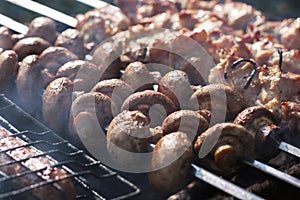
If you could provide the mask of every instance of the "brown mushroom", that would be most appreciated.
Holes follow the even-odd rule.
[[[272,112],[261,106],[253,106],[248,108],[247,108],[237,115],[233,123],[243,126],[250,131],[255,135],[255,147],[256,153],[257,158],[262,160],[267,161],[276,156],[280,152],[277,147],[276,142],[282,140],[284,136],[281,128],[276,125],[278,121]]]
[[[143,153],[147,152],[150,142],[152,134],[151,134],[149,126],[148,127],[149,122],[149,118],[145,115],[139,111],[131,111],[125,110],[118,115],[113,119],[109,125],[107,133],[107,148],[109,153],[114,161],[121,164],[127,163],[128,164],[135,164],[131,163],[134,159],[131,155],[137,155],[133,153]],[[129,152],[129,155],[126,154]]]
[[[211,127],[201,134],[196,140],[194,145],[194,149],[200,159],[200,164],[217,173],[226,176],[231,175],[239,170],[241,167],[240,163],[237,161],[241,158],[250,158],[250,159],[254,157],[254,135],[242,126],[231,123],[220,123]]]
[[[45,17],[38,17],[31,21],[31,22],[29,25],[29,29],[27,35],[26,33],[25,37],[39,37],[44,39],[51,43],[53,43],[55,40],[57,36],[56,28],[56,24],[55,21],[49,18]]]
[[[18,56],[15,51],[9,50],[3,51],[5,52],[0,53],[0,90],[5,89],[9,83],[14,78],[17,73],[18,67]]]
[[[212,111],[213,109],[213,117],[216,117],[216,113],[218,115],[223,113],[226,112],[226,118],[228,119],[232,119],[241,111],[246,108],[246,104],[241,94],[229,86],[221,84],[211,84],[206,86],[202,87],[195,91],[190,100],[191,104],[192,103],[196,101],[200,104],[193,108],[196,110],[202,109],[206,109]]]
[[[212,114],[211,111],[207,110],[198,110],[197,112],[206,119],[209,124],[210,124],[211,118],[212,118]]]
[[[126,67],[124,73],[122,77],[122,79],[136,91],[150,90],[153,89],[154,79],[152,75],[149,72],[145,64],[144,64],[140,62],[132,62]]]
[[[152,157],[151,166],[152,171],[149,174],[149,180],[152,186],[156,189],[166,194],[171,194],[179,190],[187,184],[191,179],[192,175],[191,164],[194,160],[194,156],[193,151],[191,145],[192,142],[189,138],[187,134],[180,132],[175,132],[167,135],[161,138],[155,146]]]
[[[196,111],[186,110],[179,110],[181,111],[176,111],[167,116],[163,122],[162,125],[163,134],[166,135],[170,133],[179,131],[182,132],[186,133],[189,137],[189,139],[193,141],[194,139],[209,127],[209,125],[206,119],[197,112]]]
[[[68,29],[64,31],[57,37],[57,38],[54,45],[59,47],[63,47],[68,49],[78,56],[78,58],[83,59],[85,52],[83,37],[78,30],[74,29]]]
[[[89,92],[93,87],[99,80],[100,76],[100,71],[98,67],[92,63],[88,62],[89,61],[77,60],[73,60],[66,63],[59,68],[56,74],[56,77],[67,77],[74,82],[74,90],[76,91],[80,91]]]
[[[56,79],[49,84],[43,94],[43,106],[42,110],[44,119],[47,125],[55,131],[62,133],[64,132],[67,124],[70,110],[70,106],[72,101],[72,98],[73,84],[71,80],[65,77],[61,78]]]
[[[162,93],[150,90],[148,90],[141,92],[137,92],[129,96],[124,102],[122,106],[121,110],[138,110],[149,116],[151,120],[151,124],[150,126],[152,127],[160,125],[165,117],[170,114],[176,110],[176,108],[172,101],[166,96]]]
[[[89,112],[97,116],[98,121],[101,128],[102,128],[104,132],[113,118],[113,110],[117,108],[116,107],[113,101],[108,96],[98,92],[89,92],[91,93],[86,93],[81,95],[75,99],[72,103],[70,111],[69,128],[69,132],[72,134],[76,136],[77,135],[76,126],[74,119],[79,113],[84,112]]]
[[[13,49],[18,55],[20,60],[23,60],[26,56],[31,55],[38,55],[42,53],[45,49],[51,46],[51,44],[47,41],[41,38],[37,37],[27,37],[29,38],[24,38],[20,40],[14,45]]]
[[[9,29],[3,26],[1,26],[0,29],[0,52],[2,48],[4,50],[8,50],[12,49],[13,45],[13,41],[11,33],[10,33]]]
[[[23,106],[29,113],[39,115],[41,110],[42,102],[42,96],[43,90],[46,86],[47,85],[43,83],[43,81],[41,77],[41,71],[42,69],[39,63],[38,56],[36,55],[32,55],[25,57],[22,62],[19,69],[16,81],[16,84],[19,96]]]
[[[179,70],[176,70],[169,72],[162,77],[158,84],[158,91],[164,94],[171,99],[174,104],[175,104],[177,108],[185,109],[189,107],[189,100],[192,94],[193,94],[193,90],[191,87],[188,76],[185,72]]]
[[[42,100],[43,92],[46,87],[49,83],[55,79],[55,75],[60,66],[69,61],[78,59],[76,55],[64,48],[60,47],[50,47],[42,52],[40,56],[34,55],[27,56],[21,63],[18,73],[16,81],[17,90],[24,108],[30,113],[40,117],[42,109]]]
[[[93,87],[91,91],[94,92],[99,92],[104,94],[110,97],[115,103],[118,109],[117,113],[118,112],[119,114],[122,105],[125,99],[129,96],[134,92],[130,85],[119,79],[111,79],[107,80],[104,80],[99,82]]]

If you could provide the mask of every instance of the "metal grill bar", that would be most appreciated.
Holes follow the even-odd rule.
[[[0,193],[0,198],[18,196],[30,191],[36,187],[41,187],[49,184],[60,192],[60,185],[57,185],[57,181],[67,178],[72,178],[75,187],[79,197],[86,197],[89,199],[123,199],[132,197],[140,193],[140,189],[130,182],[120,176],[115,172],[109,169],[98,161],[90,157],[83,152],[61,138],[52,131],[51,131],[39,122],[24,112],[9,100],[2,95],[0,95],[0,118],[0,125],[12,133],[11,137],[17,137],[21,140],[25,140],[31,144],[36,144],[35,140],[43,137],[47,142],[39,140],[37,145],[44,144],[48,144],[38,148],[34,146],[38,150],[46,152],[38,156],[53,153],[49,158],[54,163],[51,167],[58,167],[66,171],[68,175],[57,180],[47,181],[42,179],[39,183],[23,188],[19,188],[15,191],[13,191]],[[0,183],[7,185],[11,183],[18,185],[15,180],[25,174],[37,176],[43,169],[33,171],[24,169],[27,171],[22,171],[19,175],[10,176],[0,171],[1,176]],[[103,180],[112,185],[118,185],[121,189],[118,191],[111,191],[97,187],[99,183],[101,184]],[[8,122],[11,120],[17,120],[16,128]],[[38,134],[34,131],[41,130]],[[46,150],[50,148],[55,148],[51,150]],[[19,160],[20,164],[21,164],[23,160]],[[6,119],[5,115],[10,116]],[[19,123],[24,121],[28,123]],[[58,162],[57,163],[57,159],[62,161]],[[21,128],[26,126],[26,129]],[[5,105],[2,108],[1,105]],[[8,107],[7,105],[13,105]],[[15,188],[14,186],[11,190]]]
[[[77,25],[77,19],[76,19],[56,10],[46,6],[30,0],[5,0],[7,1],[14,4],[32,11],[51,18],[59,22],[61,22],[71,27],[76,27]]]
[[[96,8],[109,7],[109,9],[120,10],[118,7],[114,6],[103,1],[95,0],[75,0],[86,5]]]
[[[1,24],[12,30],[22,34],[26,34],[28,32],[29,28],[21,23],[18,22],[4,15],[0,14],[0,24]]]

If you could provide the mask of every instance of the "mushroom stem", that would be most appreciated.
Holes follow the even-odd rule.
[[[234,146],[226,144],[227,145],[222,145],[217,148],[214,154],[214,158],[215,162],[218,167],[224,167],[224,163],[226,163],[226,166],[230,167],[231,166],[232,166],[237,162],[238,158],[238,156]]]

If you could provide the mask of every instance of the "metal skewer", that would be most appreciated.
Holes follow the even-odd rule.
[[[265,164],[260,162],[261,161],[253,160],[242,159],[241,161],[244,163],[257,169],[273,176],[296,187],[300,188],[300,181],[299,179],[292,176],[274,168]]]
[[[208,171],[193,164],[192,165],[193,169],[195,170],[194,173],[195,177],[196,177],[205,182],[229,194],[239,199],[264,199],[260,197],[252,193],[251,193],[244,189],[224,179],[223,179]]]
[[[65,24],[71,27],[76,27],[77,23],[77,19],[76,19],[54,9],[50,8],[46,6],[30,0],[6,0],[6,1],[19,6],[27,9],[40,14],[51,18],[57,21]]]
[[[248,191],[243,188],[232,183],[198,166],[194,164],[191,165],[194,171],[193,174],[195,177],[221,190],[226,193],[231,195],[239,199],[248,200],[260,200],[264,199]],[[155,146],[155,144],[150,144],[150,149],[153,150]]]
[[[281,150],[297,157],[300,158],[300,149],[288,143],[282,141],[280,142],[276,141],[275,139],[275,142],[277,142],[277,147]]]
[[[27,26],[23,25],[23,24],[16,21],[4,15],[0,14],[0,24],[12,30],[25,35],[28,31],[29,30]]]

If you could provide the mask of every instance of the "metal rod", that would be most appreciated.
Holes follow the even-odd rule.
[[[199,179],[221,190],[226,193],[231,195],[239,199],[251,200],[260,200],[264,199],[260,197],[226,180],[202,168],[194,164],[191,165],[194,170],[194,176]],[[150,150],[153,150],[155,146],[154,144],[150,144]]]
[[[286,152],[299,158],[300,158],[300,149],[292,145],[285,142],[280,142],[278,146],[278,148]]]
[[[113,9],[121,10],[119,8],[110,4],[109,4],[106,2],[99,0],[75,0],[77,1],[84,4],[89,6],[92,7],[96,8],[109,7]]]
[[[4,15],[0,14],[0,24],[12,30],[25,35],[28,32],[29,28],[21,23],[14,20]]]
[[[300,188],[300,181],[299,179],[292,176],[274,168],[265,164],[260,162],[261,161],[253,160],[241,159],[242,162],[257,169],[273,176],[298,188]]]
[[[252,193],[251,193],[244,189],[226,180],[219,177],[208,171],[193,164],[192,165],[193,169],[194,167],[195,172],[195,176],[201,180],[235,197],[239,199],[248,200],[253,200],[255,199],[260,200],[264,198],[262,198]]]
[[[27,9],[40,14],[51,18],[57,21],[65,24],[71,27],[76,27],[77,23],[77,19],[76,19],[56,10],[46,6],[38,3],[31,0],[6,0],[6,1],[19,6]]]

